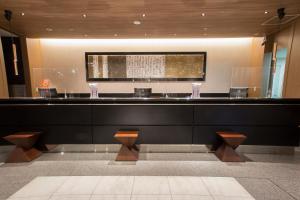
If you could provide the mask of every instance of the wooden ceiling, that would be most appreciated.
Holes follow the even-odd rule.
[[[278,7],[285,7],[287,14],[300,14],[300,0],[0,0],[0,10],[3,14],[3,9],[8,9],[13,11],[12,27],[13,32],[29,37],[56,38],[156,38],[188,38],[211,37],[243,37],[262,36],[265,34],[269,34],[279,29],[279,26],[262,26],[261,24],[268,19],[276,15]],[[1,13],[0,20],[0,25],[2,28],[9,29],[8,24]],[[140,25],[133,25],[134,20],[142,21]],[[264,14],[265,10],[268,10],[268,14]],[[85,19],[82,14],[87,14]],[[23,17],[21,13],[25,13]],[[205,12],[205,16],[201,15]]]

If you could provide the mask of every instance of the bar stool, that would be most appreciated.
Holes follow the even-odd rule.
[[[6,140],[16,145],[16,146],[12,152],[11,152],[6,160],[6,164],[7,163],[30,162],[38,157],[43,153],[35,147],[35,145],[39,138],[41,134],[41,132],[20,132],[3,137]]]
[[[139,156],[138,153],[139,151],[135,143],[138,137],[138,131],[118,131],[114,136],[115,139],[119,141],[122,145],[119,151],[117,156],[116,161],[137,161]]]
[[[232,132],[217,132],[217,135],[223,140],[223,144],[220,146],[218,148],[215,153],[215,154],[221,161],[226,162],[244,162],[244,159],[239,156],[236,152],[235,149],[246,140],[247,137],[244,135],[240,133]]]

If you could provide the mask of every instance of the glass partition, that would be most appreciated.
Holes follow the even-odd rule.
[[[79,88],[73,87],[74,83],[77,83],[79,79],[80,81],[79,72],[77,68],[34,68],[32,69],[33,81],[32,79],[33,96],[39,96],[39,87],[40,89],[51,88],[56,88],[57,92],[60,93],[73,93],[80,92],[82,88]]]
[[[236,97],[258,97],[261,96],[262,75],[262,68],[260,67],[233,67],[232,69],[231,82],[231,91],[237,92],[239,93],[246,92],[246,94],[240,94],[241,96],[237,93]]]

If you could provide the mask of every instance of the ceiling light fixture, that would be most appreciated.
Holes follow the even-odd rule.
[[[47,26],[46,31],[51,32],[53,31],[53,29],[48,27]]]
[[[207,14],[204,13],[202,13],[201,16],[203,17]]]
[[[119,34],[114,34],[115,37],[119,36],[117,35]]]
[[[132,24],[139,25],[141,24],[141,21],[136,20],[132,22],[134,23]]]
[[[85,14],[82,15],[84,19],[85,18],[88,16]]]
[[[264,12],[264,14],[268,14],[269,13],[266,9]]]
[[[26,14],[23,12],[22,11],[21,16],[24,16]]]
[[[145,17],[147,15],[144,13],[143,12],[142,17]]]

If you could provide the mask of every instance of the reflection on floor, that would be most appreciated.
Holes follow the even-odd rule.
[[[194,199],[213,200],[226,199],[255,200],[234,178],[226,177],[198,177],[176,176],[54,176],[48,177],[38,177],[25,186],[9,198],[9,200],[42,199],[56,200],[80,198],[80,200],[103,200],[101,199],[136,200],[156,199],[163,200],[179,200],[183,199],[190,200]]]
[[[103,176],[118,176],[128,178],[132,177],[142,179],[140,176],[156,176],[147,182],[158,180],[158,182],[168,179],[168,184],[171,177],[176,177],[191,178],[197,180],[202,179],[199,177],[233,177],[240,184],[257,200],[300,200],[300,156],[299,152],[294,155],[248,154],[244,154],[248,161],[244,163],[225,163],[221,162],[211,153],[142,153],[140,156],[141,160],[133,163],[117,163],[113,161],[116,155],[115,153],[86,153],[82,152],[74,153],[46,153],[36,160],[30,163],[14,164],[4,164],[0,166],[0,200],[6,199],[18,191],[28,183],[33,184],[31,181],[46,180],[47,177],[59,180],[67,179],[72,181],[72,177],[66,176],[84,176],[78,178],[88,179],[88,176],[96,177]],[[193,195],[183,198],[182,196],[178,199],[202,199]],[[151,186],[144,185],[141,189],[153,190]],[[72,196],[72,199],[81,199],[82,196]],[[39,184],[46,190],[51,189],[51,186],[45,187]],[[149,199],[148,196],[139,195],[145,199]],[[186,184],[179,181],[183,188]],[[111,199],[109,195],[102,199]],[[112,179],[105,182],[114,182]],[[73,181],[79,184],[80,181]],[[153,184],[154,188],[158,184]],[[174,194],[171,193],[171,199]],[[155,197],[150,199],[159,199]],[[3,154],[0,158],[4,158]],[[201,189],[197,188],[197,191]]]

